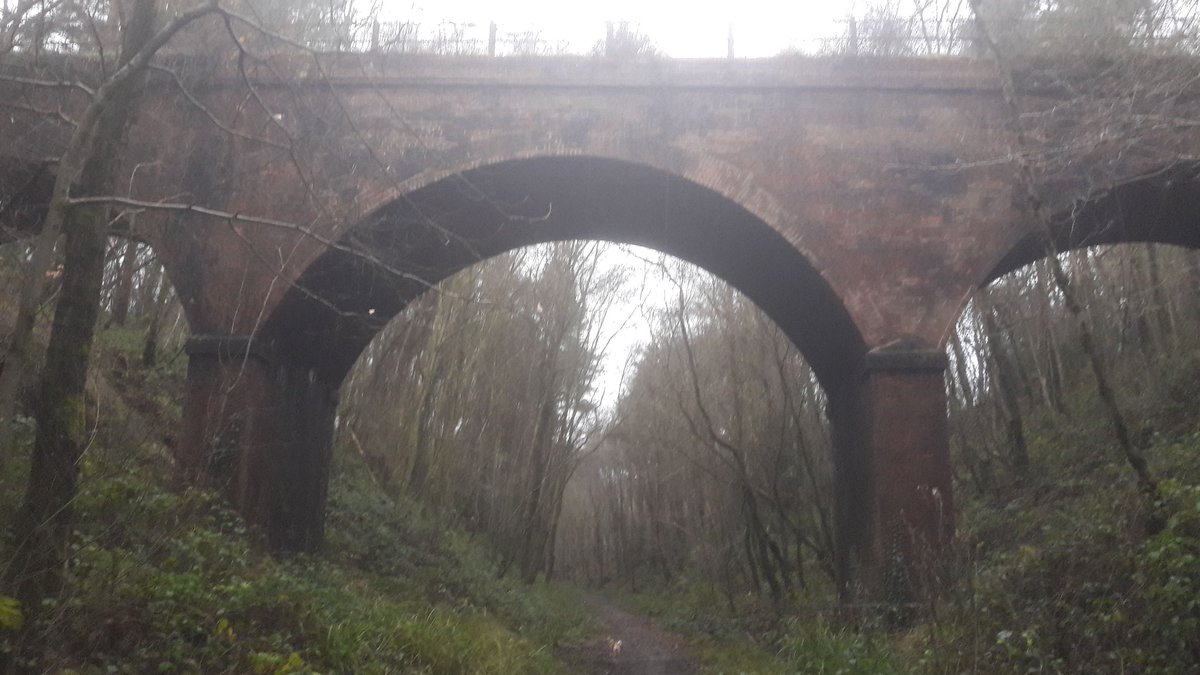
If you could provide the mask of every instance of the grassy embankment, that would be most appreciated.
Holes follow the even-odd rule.
[[[36,630],[44,631],[51,651],[36,671],[79,673],[224,672],[276,674],[308,672],[555,673],[562,668],[551,653],[554,645],[588,638],[595,628],[570,587],[541,584],[530,587],[511,579],[498,580],[483,548],[469,536],[410,503],[383,492],[354,457],[338,456],[331,491],[327,546],[324,554],[276,559],[266,555],[241,520],[212,492],[171,485],[172,465],[163,438],[177,428],[182,356],[151,372],[120,365],[137,359],[137,331],[109,331],[102,336],[97,369],[106,375],[93,381],[95,436],[82,464],[82,489],[75,506],[77,521],[63,595],[46,603]],[[22,494],[31,431],[25,424],[18,449],[0,461],[0,513],[13,513]],[[11,606],[0,604],[0,649],[20,619]],[[11,542],[2,541],[0,559],[5,561]]]

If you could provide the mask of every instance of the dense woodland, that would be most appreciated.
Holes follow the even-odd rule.
[[[123,213],[70,202],[112,190],[108,153],[122,143],[134,73],[160,50],[220,49],[188,32],[189,24],[224,17],[234,38],[262,50],[389,50],[477,53],[485,49],[444,30],[383,23],[370,3],[253,1],[202,3],[9,0],[0,14],[0,61],[45,52],[99,52],[124,65],[91,86],[89,115],[57,164],[54,202],[35,237],[8,236],[0,250],[0,513],[9,514],[0,543],[0,669],[16,672],[559,672],[572,668],[561,647],[601,638],[580,597],[598,593],[684,636],[698,665],[713,672],[1184,672],[1200,664],[1200,251],[1142,243],[1056,251],[983,287],[969,299],[945,347],[959,537],[938,575],[943,592],[911,605],[840,606],[833,578],[832,447],[825,395],[800,353],[756,306],[716,277],[657,253],[592,242],[568,242],[518,250],[478,263],[424,293],[374,339],[341,389],[326,550],[316,555],[274,557],[210,487],[184,484],[173,471],[188,324],[154,250],[109,228]],[[1191,0],[921,0],[873,3],[821,49],[865,57],[963,55],[993,59],[1002,73],[1027,58],[1129,60],[1152,54],[1196,56],[1200,10]],[[1020,142],[1012,160],[1030,193],[1030,218],[1050,228],[1037,181],[1086,156],[1087,149],[1040,147],[1037,119],[1011,101]],[[654,58],[652,38],[620,23],[594,48],[598,58]],[[1106,109],[1096,112],[1096,137],[1135,145],[1141,119]],[[1142,83],[1167,100],[1194,79],[1195,68]],[[538,36],[511,35],[521,53],[554,53]],[[620,331],[640,331],[634,351],[621,354]],[[0,201],[1,226],[18,205]]]

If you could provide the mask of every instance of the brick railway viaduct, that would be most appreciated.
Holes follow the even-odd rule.
[[[1180,120],[1196,107],[1189,92],[1164,88],[1180,64],[1164,62],[1134,74],[1105,64],[1023,72],[1018,81],[1024,114],[1017,123],[990,62],[962,59],[783,58],[759,61],[624,61],[578,58],[468,58],[362,55],[248,63],[245,74],[226,64],[174,57],[180,79],[153,77],[129,137],[119,197],[206,207],[272,222],[147,209],[125,219],[126,227],[157,250],[182,301],[192,330],[180,464],[223,483],[235,505],[281,549],[309,549],[320,543],[339,384],[371,337],[429,285],[489,255],[536,242],[584,238],[641,244],[686,259],[732,283],[776,321],[808,360],[828,394],[835,445],[838,568],[843,578],[877,586],[896,552],[913,559],[920,547],[940,548],[952,537],[954,520],[946,418],[944,343],[974,288],[1045,255],[1014,160],[1022,152],[1056,221],[1057,248],[1139,240],[1200,247],[1200,194],[1183,149],[1198,146]],[[16,231],[37,222],[43,158],[59,154],[68,130],[52,118],[11,109],[0,129],[0,225]],[[80,102],[58,91],[0,83],[0,99],[69,110]],[[1039,148],[1022,147],[1014,125],[1023,124]]]

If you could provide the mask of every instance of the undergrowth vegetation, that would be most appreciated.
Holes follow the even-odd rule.
[[[968,559],[963,579],[944,601],[943,613],[909,636],[909,647],[922,656],[926,670],[938,672],[994,672],[1193,673],[1200,662],[1200,486],[1200,432],[1177,437],[1158,436],[1147,454],[1163,477],[1158,517],[1166,519],[1162,531],[1148,531],[1149,510],[1123,465],[1104,459],[1106,449],[1078,438],[1074,443],[1062,439],[1038,444],[1043,469],[1003,496],[968,500],[962,536]]]
[[[124,371],[120,335],[103,339],[104,375],[94,381],[94,441],[84,458],[80,493],[74,505],[78,526],[72,538],[64,591],[46,602],[32,632],[47,648],[39,662],[17,661],[16,666],[40,672],[86,673],[219,672],[270,674],[322,672],[551,673],[561,669],[551,650],[560,642],[585,640],[595,628],[569,587],[501,579],[482,545],[414,504],[383,492],[355,456],[342,454],[335,463],[328,520],[328,544],[323,555],[271,558],[217,493],[172,485],[168,426],[178,413],[160,387],[177,386],[177,361],[151,371]],[[10,455],[0,476],[0,509],[9,514],[16,509],[27,467]],[[12,657],[18,649],[14,637],[23,619],[18,607],[5,599],[0,604],[0,649]],[[27,427],[18,442],[29,442]],[[12,543],[3,542],[1,560]]]
[[[1129,405],[1164,497],[1156,515],[1165,523],[1159,532],[1147,527],[1151,509],[1113,446],[1089,388],[1075,393],[1069,418],[1047,413],[1030,419],[1030,453],[1033,469],[1023,477],[1008,476],[981,492],[959,483],[961,565],[952,589],[922,611],[922,621],[904,630],[887,630],[882,622],[858,612],[852,620],[836,608],[832,588],[813,586],[776,606],[748,595],[727,600],[713,585],[684,577],[667,588],[610,593],[621,604],[654,617],[663,628],[691,636],[697,658],[711,672],[813,673],[1200,673],[1200,438],[1200,355],[1164,360],[1147,379],[1155,384],[1131,395]]]
[[[91,444],[84,456],[64,591],[46,602],[32,628],[46,655],[35,661],[21,661],[16,637],[26,614],[9,598],[0,597],[0,656],[36,672],[87,673],[560,673],[554,646],[586,641],[599,631],[575,588],[501,577],[485,544],[418,503],[381,487],[356,452],[338,452],[333,470],[324,553],[273,558],[217,493],[175,484],[170,452],[184,359],[167,356],[153,370],[131,367],[136,331],[103,333],[91,388]],[[999,470],[985,487],[961,480],[957,576],[942,596],[919,611],[920,621],[899,631],[868,612],[838,609],[833,585],[816,577],[779,604],[752,593],[731,595],[718,584],[686,571],[664,587],[647,577],[640,593],[609,587],[610,597],[689,640],[695,660],[713,673],[1192,673],[1200,662],[1200,354],[1165,359],[1142,378],[1149,386],[1125,392],[1129,415],[1161,488],[1162,503],[1148,506],[1100,419],[1094,394],[1084,385],[1070,396],[1069,415],[1039,410],[1028,418],[1030,470],[1023,475]],[[0,456],[0,512],[15,512],[28,469],[25,451]],[[28,447],[33,423],[20,417],[15,424],[16,446]],[[0,561],[13,544],[2,540]]]

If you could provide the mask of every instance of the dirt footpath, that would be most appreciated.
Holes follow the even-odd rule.
[[[587,595],[586,601],[600,621],[607,627],[607,638],[589,643],[564,647],[559,650],[559,656],[566,663],[589,675],[687,675],[698,673],[699,669],[684,653],[686,645],[682,639],[659,630],[650,619],[630,614],[597,595]]]

